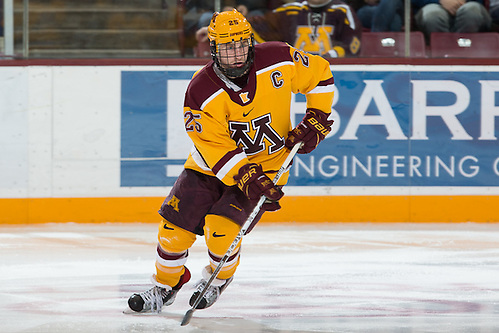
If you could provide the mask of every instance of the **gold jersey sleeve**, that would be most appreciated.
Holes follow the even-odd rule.
[[[288,133],[292,128],[290,110],[293,93],[301,93],[306,96],[308,108],[316,108],[330,114],[333,99],[334,79],[327,61],[321,57],[305,53],[281,42],[269,42],[255,46],[254,62],[249,74],[247,84],[241,88],[218,73],[212,61],[193,77],[186,91],[184,106],[184,120],[186,130],[194,145],[184,167],[206,174],[215,176],[228,186],[235,185],[234,177],[242,165],[249,163],[259,163],[267,175],[272,178],[282,164],[289,153],[284,143]],[[278,183],[282,185],[287,182],[287,172]]]

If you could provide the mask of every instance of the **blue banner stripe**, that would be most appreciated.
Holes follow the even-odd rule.
[[[146,72],[127,72],[122,72],[121,87],[121,157],[163,157],[167,155],[165,142],[166,128],[166,90],[167,76],[164,71]]]
[[[288,184],[298,186],[415,186],[422,187],[445,186],[499,186],[499,80],[499,72],[445,71],[427,72],[407,71],[340,71],[335,74],[335,83],[338,90],[337,101],[333,106],[334,135],[322,142],[313,153],[296,157]],[[180,166],[184,161],[168,159],[167,144],[167,89],[169,80],[189,80],[194,71],[139,71],[122,73],[122,121],[121,154],[122,186],[171,186],[176,177],[167,177],[167,165]],[[298,109],[294,111],[294,119],[296,123],[300,121],[305,111],[305,97],[299,93],[294,99]],[[153,157],[166,158],[162,160],[146,160]],[[146,158],[143,160],[127,160],[127,158]]]

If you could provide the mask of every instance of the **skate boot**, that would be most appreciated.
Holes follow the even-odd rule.
[[[167,306],[173,303],[178,292],[183,285],[189,281],[191,276],[190,272],[186,267],[184,273],[180,279],[179,283],[174,287],[164,285],[161,287],[157,285],[146,291],[138,294],[134,294],[128,299],[128,304],[131,309],[136,312],[161,312],[163,306]],[[157,283],[155,278],[153,276],[153,283]]]
[[[232,281],[234,277],[230,277],[229,279],[224,280],[215,278],[212,282],[201,300],[196,307],[196,309],[203,309],[207,308],[211,306],[217,301],[221,294]],[[196,290],[191,297],[189,303],[192,307],[200,294],[205,287],[212,273],[212,270],[210,266],[207,266],[203,269],[202,274],[203,278],[197,282],[196,286]]]

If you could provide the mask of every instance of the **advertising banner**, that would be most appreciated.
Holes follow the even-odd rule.
[[[312,154],[298,156],[295,161],[288,184],[292,186],[301,186],[452,187],[499,187],[499,145],[498,141],[499,95],[499,72],[488,71],[483,67],[471,70],[467,67],[438,67],[437,72],[424,67],[392,66],[386,69],[369,66],[357,66],[336,71],[333,65],[336,89],[331,118],[335,120],[332,133]],[[185,90],[195,69],[159,71],[121,71],[121,187],[172,186],[192,146],[192,142],[185,133],[183,121],[183,99]],[[292,118],[295,124],[303,118],[306,105],[304,95],[295,95],[292,107]]]

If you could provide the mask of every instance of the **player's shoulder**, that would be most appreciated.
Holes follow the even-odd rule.
[[[292,46],[284,42],[272,41],[255,45],[255,56],[254,63],[256,71],[260,70],[267,67],[288,62],[292,62],[292,59],[290,51]]]
[[[211,96],[217,92],[220,88],[219,84],[214,84],[213,75],[213,61],[210,61],[208,64],[194,74],[187,88],[185,102],[186,106],[193,108],[200,109],[201,105]]]
[[[207,81],[210,81],[209,71],[210,71],[213,65],[213,61],[210,61],[209,63],[205,65],[205,66],[194,73],[189,85],[190,86],[194,86],[198,87],[204,85],[202,84],[206,84]]]

